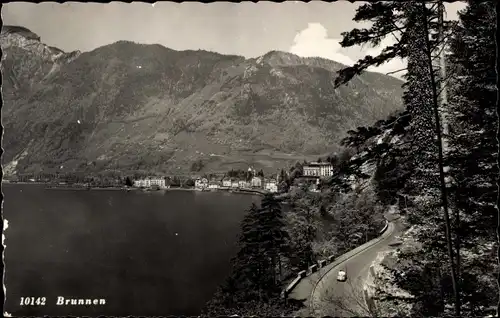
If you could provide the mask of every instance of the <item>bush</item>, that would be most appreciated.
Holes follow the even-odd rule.
[[[351,193],[343,195],[337,195],[333,202],[327,203],[325,207],[326,215],[322,218],[331,220],[323,227],[323,232],[320,239],[315,244],[315,252],[324,257],[332,254],[339,255],[348,251],[378,236],[379,231],[383,227],[385,223],[383,215],[384,209],[380,202],[377,201],[373,190],[370,188],[360,193]],[[317,211],[321,215],[321,205]]]
[[[204,166],[203,160],[199,159],[192,163],[191,167],[191,171],[194,172],[198,172],[202,170]]]
[[[183,184],[187,187],[194,187],[195,185],[195,181],[193,179],[189,179]]]

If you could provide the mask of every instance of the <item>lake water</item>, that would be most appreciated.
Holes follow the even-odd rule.
[[[5,310],[15,316],[22,315],[105,315],[109,316],[140,315],[197,315],[205,303],[230,271],[230,260],[237,252],[236,242],[239,234],[239,224],[251,202],[260,202],[257,196],[185,191],[153,192],[96,190],[92,191],[62,190],[48,190],[42,185],[21,185],[3,184],[3,217],[8,220],[8,227],[5,231],[6,299]],[[56,306],[58,295],[66,298],[105,299],[106,305],[78,306]],[[46,297],[46,305],[20,305],[21,297]]]

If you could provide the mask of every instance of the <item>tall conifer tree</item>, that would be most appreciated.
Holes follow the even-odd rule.
[[[454,71],[451,81],[450,102],[450,119],[453,129],[450,135],[450,176],[452,177],[451,200],[456,215],[454,221],[456,248],[456,255],[461,256],[458,263],[460,270],[464,315],[484,315],[484,310],[498,299],[498,288],[493,284],[492,273],[498,271],[497,263],[493,258],[496,239],[495,226],[498,222],[495,207],[495,198],[497,191],[495,183],[498,178],[497,149],[498,145],[495,134],[498,119],[495,112],[497,95],[495,64],[496,59],[495,48],[496,14],[494,1],[469,1],[467,8],[459,13],[460,22],[454,30],[454,35],[451,39],[451,53],[448,60]]]
[[[370,66],[377,66],[395,57],[408,59],[406,91],[404,97],[404,103],[411,116],[411,129],[414,140],[414,157],[416,169],[406,187],[414,196],[418,209],[412,211],[413,223],[424,225],[418,239],[428,253],[424,268],[433,272],[436,278],[432,290],[436,290],[437,295],[442,294],[443,280],[450,279],[452,283],[456,316],[460,314],[460,309],[454,252],[452,248],[451,227],[448,209],[448,199],[446,190],[440,109],[440,94],[445,88],[436,71],[438,70],[434,63],[443,47],[443,36],[450,27],[440,19],[442,1],[380,2],[361,5],[356,14],[354,21],[372,21],[371,29],[356,29],[344,34],[344,40],[340,43],[344,46],[368,43],[376,46],[390,33],[396,39],[396,43],[383,49],[377,57],[367,56],[352,67],[341,70],[336,81],[337,85],[343,84]],[[421,288],[413,288],[404,281],[398,282],[405,287],[412,289],[417,301],[424,305],[420,313],[427,315],[437,313],[444,308],[446,293],[440,297],[442,303],[441,307],[430,306],[428,294]],[[444,255],[448,255],[449,276],[434,261],[442,260]],[[423,259],[419,255],[405,255],[415,263]],[[440,206],[444,213],[439,213]],[[437,232],[445,235],[436,236]],[[433,307],[431,311],[424,310]]]

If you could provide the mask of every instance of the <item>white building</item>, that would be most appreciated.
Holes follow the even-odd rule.
[[[238,186],[241,188],[250,188],[250,182],[248,182],[244,180],[240,180],[239,182],[238,180]]]
[[[229,188],[229,186],[230,188],[232,184],[232,180],[229,178],[224,178],[222,182],[222,186],[225,187]]]
[[[195,182],[195,188],[202,189],[203,189],[208,187],[208,180],[205,178],[201,178],[203,179],[196,179]]]
[[[303,176],[320,177],[329,177],[333,175],[333,165],[329,163],[323,163],[313,162],[311,163],[303,166]]]
[[[231,187],[234,188],[238,188],[239,186],[239,182],[236,180],[232,180],[231,183]]]
[[[165,188],[166,183],[164,178],[160,178],[154,177],[150,179],[150,186],[154,186],[155,185],[161,188]]]
[[[262,179],[259,177],[253,177],[251,180],[251,187],[257,188],[261,188],[262,186]]]
[[[208,183],[208,188],[211,189],[219,189],[221,185],[222,185],[220,181],[212,180]]]
[[[134,186],[137,187],[148,187],[157,186],[160,188],[166,188],[166,183],[164,178],[156,177],[149,177],[144,179],[134,180]]]
[[[278,191],[277,182],[275,179],[269,179],[264,182],[264,189],[270,192],[276,192]]]
[[[149,180],[145,179],[141,179],[137,180],[134,180],[134,187],[149,187]]]

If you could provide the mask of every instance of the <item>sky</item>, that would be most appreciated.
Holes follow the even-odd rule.
[[[159,2],[155,4],[136,2],[129,3],[113,2],[107,4],[67,2],[61,4],[53,2],[44,2],[39,4],[24,2],[13,2],[3,5],[1,14],[4,24],[24,26],[40,36],[43,42],[66,51],[79,50],[83,52],[121,40],[126,40],[147,44],[160,44],[175,50],[200,49],[226,54],[242,55],[248,58],[261,56],[273,49],[292,53],[305,57],[317,56],[334,60],[350,66],[358,59],[366,55],[377,55],[382,48],[359,47],[345,48],[340,47],[341,33],[364,25],[352,21],[355,11],[363,2],[349,2],[345,1],[331,2],[313,1],[308,3],[296,1],[288,1],[283,3],[265,2],[244,2],[240,3],[220,2],[207,4],[194,2],[175,3],[171,2]],[[395,60],[370,70],[382,73],[404,68],[404,61]],[[457,11],[466,7],[464,2],[447,3],[447,19],[457,19]],[[381,47],[391,44],[391,38],[386,38]]]

